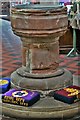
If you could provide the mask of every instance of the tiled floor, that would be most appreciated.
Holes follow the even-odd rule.
[[[10,51],[8,51],[8,47],[6,50],[3,46],[2,48],[2,52],[3,50],[2,55],[2,66],[0,61],[0,69],[2,69],[1,73],[0,71],[0,77],[2,75],[4,77],[8,76],[14,71],[21,66],[22,63],[21,58],[21,54],[22,53],[18,52],[20,49],[17,51],[15,52],[14,50]],[[66,55],[60,55],[60,68],[66,68],[72,72],[72,74],[76,75],[80,75],[80,60],[79,62],[80,57],[73,57],[75,58],[70,57],[66,57]]]
[[[68,57],[65,55],[60,55],[60,67],[68,69],[70,71],[71,71],[72,74],[76,75],[80,75],[80,55],[77,57]]]
[[[21,66],[22,63],[21,58],[21,42],[19,37],[13,34],[13,31],[12,33],[10,22],[4,21],[3,19],[2,24],[2,33],[0,33],[0,54],[3,54],[1,55],[0,56],[0,77],[3,77],[10,76],[11,73]],[[80,74],[80,56],[76,57],[67,57],[66,55],[62,55],[61,53],[60,58],[60,67],[62,68],[66,68],[71,71],[73,75],[79,76]]]
[[[8,49],[9,46],[8,44],[8,47],[6,47],[8,48],[2,47],[2,52],[3,50],[2,55],[2,77],[8,76],[15,70],[19,67],[21,66],[21,56],[20,52],[13,50],[11,50],[11,47],[9,51],[9,47]],[[4,47],[6,45],[4,42]],[[1,71],[0,74],[1,76]],[[0,67],[1,69],[1,65]],[[14,46],[15,46],[15,45],[14,44]],[[20,49],[19,48],[19,50],[20,50]]]

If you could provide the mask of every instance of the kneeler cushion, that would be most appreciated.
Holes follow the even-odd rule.
[[[10,89],[11,81],[10,83],[11,79],[9,78],[4,78],[0,79],[0,93],[4,93],[8,91]]]
[[[2,95],[2,101],[6,103],[9,103],[18,105],[27,106],[31,106],[32,105],[40,99],[40,95],[39,92],[35,91],[26,90],[16,89],[12,89],[7,92],[3,94]]]
[[[59,100],[66,103],[71,104],[79,100],[80,100],[80,87],[78,86],[72,85],[74,86],[70,86],[63,89],[58,90],[54,92],[54,99]]]

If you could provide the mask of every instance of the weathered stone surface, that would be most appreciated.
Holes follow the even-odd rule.
[[[46,9],[42,9],[36,8],[38,9],[33,9],[33,8],[31,5],[32,9],[13,9],[12,12],[11,20],[12,22],[12,26],[15,33],[16,34],[22,37],[22,36],[27,37],[35,36],[39,37],[43,36],[44,37],[51,35],[50,36],[52,35],[54,37],[58,37],[62,35],[66,30],[67,29],[68,19],[66,13],[66,8],[64,7],[60,8],[62,7],[58,7],[57,9],[54,7]],[[64,19],[64,23],[63,21]]]
[[[29,6],[18,6],[22,8],[13,8],[11,12],[12,12],[11,19],[12,28],[15,34],[19,35],[21,38],[23,44],[22,53],[22,67],[15,72],[11,75],[12,80],[12,84],[15,86],[25,88],[41,90],[56,89],[61,88],[65,86],[73,84],[72,83],[72,77],[71,73],[65,70],[60,70],[58,69],[59,65],[59,37],[63,35],[66,32],[68,23],[67,13],[67,9],[66,8],[61,6],[47,5],[48,6],[42,5],[31,5]],[[68,75],[69,73],[69,77],[67,77]],[[64,19],[64,23],[63,21]]]
[[[2,109],[4,114],[9,116],[11,117],[15,117],[19,119],[22,118],[20,119],[24,118],[25,119],[32,118],[36,119],[37,118],[46,118],[44,119],[49,118],[47,119],[51,118],[50,119],[52,118],[53,120],[57,119],[61,120],[60,119],[66,120],[64,119],[68,118],[66,119],[71,118],[78,115],[80,116],[80,102],[73,104],[69,105],[65,103],[55,100],[54,99],[53,97],[48,97],[44,98],[41,98],[40,101],[37,102],[37,103],[30,107],[25,107],[16,105],[6,104],[4,102],[2,106],[4,107]]]
[[[67,70],[58,70],[55,72],[51,74],[43,74],[45,73],[41,74],[33,74],[26,72],[23,68],[19,68],[19,69],[11,74],[12,80],[12,87],[20,88],[18,87],[23,88],[30,89],[35,90],[35,89],[44,93],[44,91],[51,90],[55,90],[68,86],[73,84],[73,81],[71,73]]]
[[[32,9],[34,8],[26,9],[14,9],[12,10],[12,14],[11,19],[12,27],[14,31],[17,35],[21,36],[23,44],[23,66],[26,67],[26,71],[30,73],[40,74],[45,73],[43,74],[51,73],[55,72],[59,65],[59,45],[58,40],[61,35],[66,31],[67,27],[67,22],[66,8],[62,7],[58,7],[57,9],[54,7],[46,9]],[[62,22],[63,20],[64,18],[64,22]],[[39,7],[41,7],[40,5]]]

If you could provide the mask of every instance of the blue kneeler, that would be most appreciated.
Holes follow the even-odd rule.
[[[11,83],[10,81],[12,80],[9,78],[3,78],[1,79],[0,80],[0,93],[4,93],[8,91],[10,89]]]

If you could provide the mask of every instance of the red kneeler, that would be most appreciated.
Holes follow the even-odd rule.
[[[70,86],[66,88],[58,90],[54,92],[54,99],[59,100],[66,103],[71,104],[79,100],[80,100],[80,87],[78,86],[73,86],[75,85],[71,86]]]

